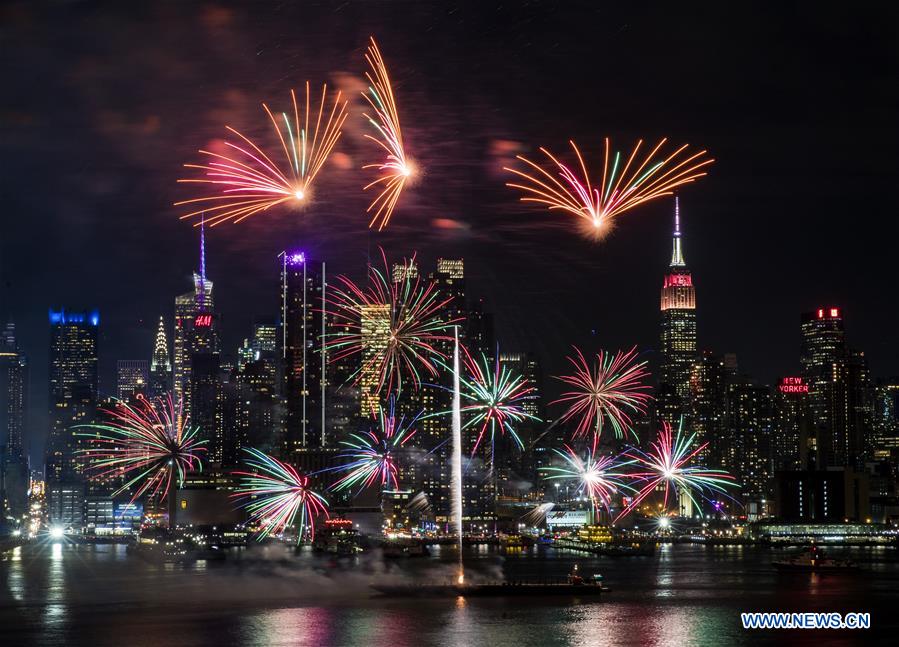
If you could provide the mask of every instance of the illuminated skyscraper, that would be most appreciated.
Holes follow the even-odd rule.
[[[324,304],[326,273],[325,264],[308,260],[303,253],[282,252],[279,256],[281,260],[281,315],[282,335],[281,342],[286,410],[286,431],[284,441],[285,456],[290,455],[298,450],[324,447],[328,443],[325,402],[327,355],[322,346],[325,329]]]
[[[149,395],[149,363],[145,360],[119,360],[117,363],[117,385],[116,392],[118,400],[131,401],[139,395],[144,396]]]
[[[690,376],[697,354],[696,296],[691,274],[683,257],[681,239],[679,203],[675,196],[675,223],[672,258],[661,291],[661,325],[660,348],[661,361],[657,399],[658,412],[661,419],[676,425],[681,414],[689,413]]]
[[[836,307],[823,307],[802,316],[801,331],[801,356],[802,376],[809,386],[809,405],[816,446],[816,466],[820,469],[831,467],[852,467],[861,468],[871,452],[873,443],[872,420],[873,404],[870,378],[864,353],[849,350],[846,344],[844,326],[841,310]]]
[[[175,311],[173,357],[173,390],[175,399],[183,398],[185,414],[191,415],[192,400],[190,391],[193,356],[198,355],[216,354],[220,352],[220,344],[218,330],[218,316],[214,310],[213,283],[206,278],[205,247],[205,234],[201,226],[200,239],[200,272],[193,274],[194,291],[175,297]]]
[[[705,350],[694,363],[691,375],[690,413],[688,419],[690,431],[696,433],[698,443],[709,443],[699,458],[703,463],[713,468],[726,469],[733,464],[730,443],[726,423],[727,387],[733,376],[726,366],[724,357]]]
[[[734,476],[741,487],[744,503],[749,504],[749,514],[761,516],[765,511],[762,501],[769,502],[773,497],[773,480],[772,442],[774,418],[770,389],[766,386],[758,385],[748,378],[739,378],[731,381],[727,388],[727,407],[726,434],[728,445],[723,468]]]
[[[158,397],[169,392],[172,387],[172,370],[163,317],[161,315],[149,369],[149,391],[151,396]]]
[[[88,422],[95,413],[98,394],[98,338],[99,316],[98,311],[82,312],[51,309],[49,314],[50,326],[50,362],[49,379],[50,434],[46,459],[46,478],[50,481],[68,480],[78,474],[74,459],[76,444],[73,426]]]
[[[815,459],[814,435],[812,431],[809,403],[809,385],[802,376],[788,376],[780,379],[774,394],[774,401],[776,420],[776,431],[772,443],[774,466],[776,471],[789,471],[804,470],[814,466],[809,463]]]
[[[26,419],[28,407],[28,381],[29,374],[27,357],[17,343],[14,323],[8,323],[0,340],[0,446],[6,445],[6,460],[11,463],[25,463],[25,441]]]

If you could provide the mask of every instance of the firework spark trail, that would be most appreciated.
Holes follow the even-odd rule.
[[[350,434],[350,440],[340,441],[346,449],[341,454],[341,458],[351,461],[334,469],[349,472],[333,483],[331,489],[337,490],[348,489],[358,486],[360,491],[378,483],[382,489],[391,484],[395,490],[399,487],[398,476],[397,455],[402,448],[416,433],[415,426],[419,416],[414,417],[407,424],[404,416],[396,417],[395,398],[390,397],[389,410],[379,406],[376,426],[363,434]]]
[[[546,518],[547,514],[555,507],[555,503],[551,502],[546,502],[537,505],[526,514],[522,515],[521,520],[529,526],[535,527],[542,523]]]
[[[574,373],[555,378],[574,388],[549,404],[565,403],[568,407],[559,420],[564,423],[574,419],[578,423],[572,436],[576,439],[592,434],[593,449],[597,448],[606,420],[611,426],[616,438],[621,439],[629,433],[633,434],[631,416],[645,413],[647,404],[652,399],[648,392],[650,387],[643,382],[649,376],[645,361],[636,362],[636,346],[627,352],[618,351],[615,355],[601,351],[597,354],[595,364],[591,367],[580,350],[575,347],[576,356],[567,358],[574,368]]]
[[[624,454],[616,456],[606,455],[596,456],[593,448],[588,447],[586,458],[582,457],[566,443],[564,452],[557,449],[552,450],[565,461],[564,466],[554,466],[542,468],[545,480],[563,480],[577,482],[577,496],[587,496],[593,504],[594,508],[598,513],[600,506],[610,512],[612,505],[612,498],[616,493],[625,492],[632,493],[637,491],[625,483],[633,476],[621,469],[635,463],[636,459],[624,460]]]
[[[420,387],[422,371],[432,377],[437,376],[437,360],[446,359],[446,353],[438,348],[440,344],[452,342],[451,328],[462,318],[449,318],[445,315],[454,297],[441,295],[436,280],[423,281],[418,274],[414,255],[392,274],[382,248],[383,272],[370,264],[368,268],[369,285],[364,289],[345,276],[340,276],[325,301],[325,308],[333,329],[338,331],[326,335],[325,346],[330,362],[338,362],[355,355],[361,355],[360,367],[352,376],[357,384],[364,378],[373,380],[374,393],[379,394],[386,389],[386,395],[402,391],[404,376],[416,390]]]
[[[516,425],[529,420],[539,422],[539,418],[524,411],[523,405],[536,398],[536,387],[530,384],[524,376],[516,375],[501,361],[498,347],[493,362],[482,353],[480,362],[476,361],[463,345],[463,359],[468,377],[460,376],[462,386],[461,395],[462,400],[461,413],[466,420],[462,427],[463,431],[472,428],[476,429],[477,437],[471,452],[472,458],[485,438],[489,438],[492,448],[497,434],[511,437],[519,449],[524,450],[524,444],[515,429]],[[444,416],[453,412],[449,410],[434,413],[424,417]],[[444,362],[440,362],[444,369],[452,371]]]
[[[377,224],[379,232],[389,224],[392,213],[406,184],[414,172],[413,167],[405,152],[395,97],[384,60],[373,37],[365,57],[371,69],[366,75],[369,83],[368,91],[362,94],[373,111],[373,115],[362,113],[377,133],[373,135],[365,134],[366,138],[376,143],[385,158],[379,162],[365,165],[362,169],[374,169],[377,173],[377,177],[365,186],[364,191],[373,188],[379,192],[367,209],[368,214],[373,212],[369,227],[373,228]]]
[[[205,223],[213,226],[228,221],[238,222],[287,202],[302,204],[308,202],[313,183],[341,135],[341,129],[346,118],[346,101],[342,102],[339,90],[329,112],[326,108],[327,85],[323,86],[317,112],[313,113],[310,95],[310,84],[306,82],[305,109],[301,112],[295,92],[291,90],[293,117],[282,111],[277,117],[266,104],[262,104],[281,145],[284,161],[279,164],[260,146],[230,126],[225,126],[239,141],[224,141],[227,155],[202,149],[198,152],[206,157],[206,164],[184,164],[185,168],[195,169],[202,177],[179,179],[179,183],[207,185],[215,194],[176,202],[175,206],[191,205],[195,210],[180,217],[186,219],[205,215]]]
[[[657,439],[652,443],[649,452],[644,452],[636,448],[629,449],[624,455],[634,461],[639,468],[630,475],[640,487],[639,491],[626,509],[619,514],[619,518],[637,507],[640,503],[660,486],[664,486],[664,494],[663,505],[667,508],[670,496],[683,493],[698,507],[699,503],[694,495],[707,500],[707,495],[713,493],[722,493],[727,496],[726,487],[733,487],[737,485],[732,476],[726,472],[689,464],[706,447],[707,443],[694,447],[695,433],[689,436],[683,435],[683,419],[681,419],[677,433],[673,433],[671,425],[665,421]]]
[[[673,193],[676,188],[706,175],[704,168],[713,163],[714,159],[704,158],[706,150],[687,154],[688,145],[683,145],[662,159],[654,160],[668,139],[662,139],[641,161],[637,160],[644,140],[638,142],[623,165],[621,152],[615,152],[610,163],[610,141],[606,137],[602,178],[599,186],[594,186],[581,152],[573,141],[569,141],[578,161],[579,173],[565,164],[544,147],[539,149],[550,161],[545,167],[520,155],[516,158],[526,165],[526,169],[504,168],[521,179],[506,185],[524,192],[521,201],[544,205],[550,210],[561,210],[576,216],[584,226],[583,233],[595,239],[601,239],[608,231],[613,219],[645,202]]]
[[[205,452],[205,441],[198,439],[199,428],[190,426],[187,417],[182,414],[181,401],[176,405],[171,395],[152,400],[142,398],[133,406],[119,400],[100,410],[107,421],[76,426],[90,431],[76,432],[77,436],[85,438],[88,446],[77,451],[84,463],[87,476],[93,480],[104,481],[120,477],[126,480],[113,494],[117,495],[134,487],[133,502],[145,494],[165,499],[170,495],[173,483],[182,484],[187,471],[202,469],[200,453]]]
[[[244,448],[248,455],[244,461],[249,471],[234,471],[242,479],[236,490],[231,496],[247,510],[251,522],[258,523],[261,527],[259,539],[282,533],[287,527],[292,527],[299,514],[298,544],[306,533],[314,539],[316,517],[328,517],[328,502],[321,496],[310,489],[310,479],[295,468],[254,448]]]

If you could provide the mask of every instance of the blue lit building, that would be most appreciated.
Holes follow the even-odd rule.
[[[72,426],[88,422],[95,413],[98,396],[98,346],[99,314],[97,310],[77,311],[50,309],[49,313],[50,333],[49,399],[50,431],[46,459],[46,477],[49,482],[75,479],[79,476],[75,460],[76,440]]]

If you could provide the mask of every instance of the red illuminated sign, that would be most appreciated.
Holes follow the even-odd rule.
[[[195,316],[194,325],[196,327],[210,327],[212,323],[212,315],[206,314],[202,315]]]
[[[817,319],[824,319],[826,315],[829,318],[840,318],[840,310],[837,308],[829,308],[825,309],[820,307],[817,311]]]
[[[809,386],[804,381],[802,377],[783,377],[778,385],[778,389],[781,393],[790,394],[809,393]]]
[[[692,287],[692,279],[690,274],[669,274],[665,278],[663,287]]]

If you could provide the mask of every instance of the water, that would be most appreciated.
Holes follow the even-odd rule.
[[[614,591],[600,601],[578,604],[566,599],[388,599],[373,597],[367,582],[431,575],[445,582],[453,578],[456,568],[454,546],[427,559],[386,564],[375,555],[337,561],[308,554],[294,556],[277,545],[236,552],[225,562],[182,566],[153,564],[127,554],[123,546],[58,545],[16,549],[0,562],[0,644],[53,646],[110,645],[154,646],[263,645],[407,647],[487,645],[498,647],[532,645],[743,645],[780,642],[821,645],[853,644],[899,628],[895,607],[899,597],[899,564],[892,549],[855,550],[851,555],[864,565],[859,573],[821,576],[809,574],[779,575],[769,566],[774,550],[746,547],[665,546],[652,558],[595,558],[565,553],[532,550],[506,555],[495,549],[470,550],[466,555],[466,575],[469,582],[501,576],[516,578],[565,575],[576,561],[583,573],[601,572]],[[869,632],[830,631],[748,632],[739,625],[740,610],[780,611],[871,611],[873,629]]]

